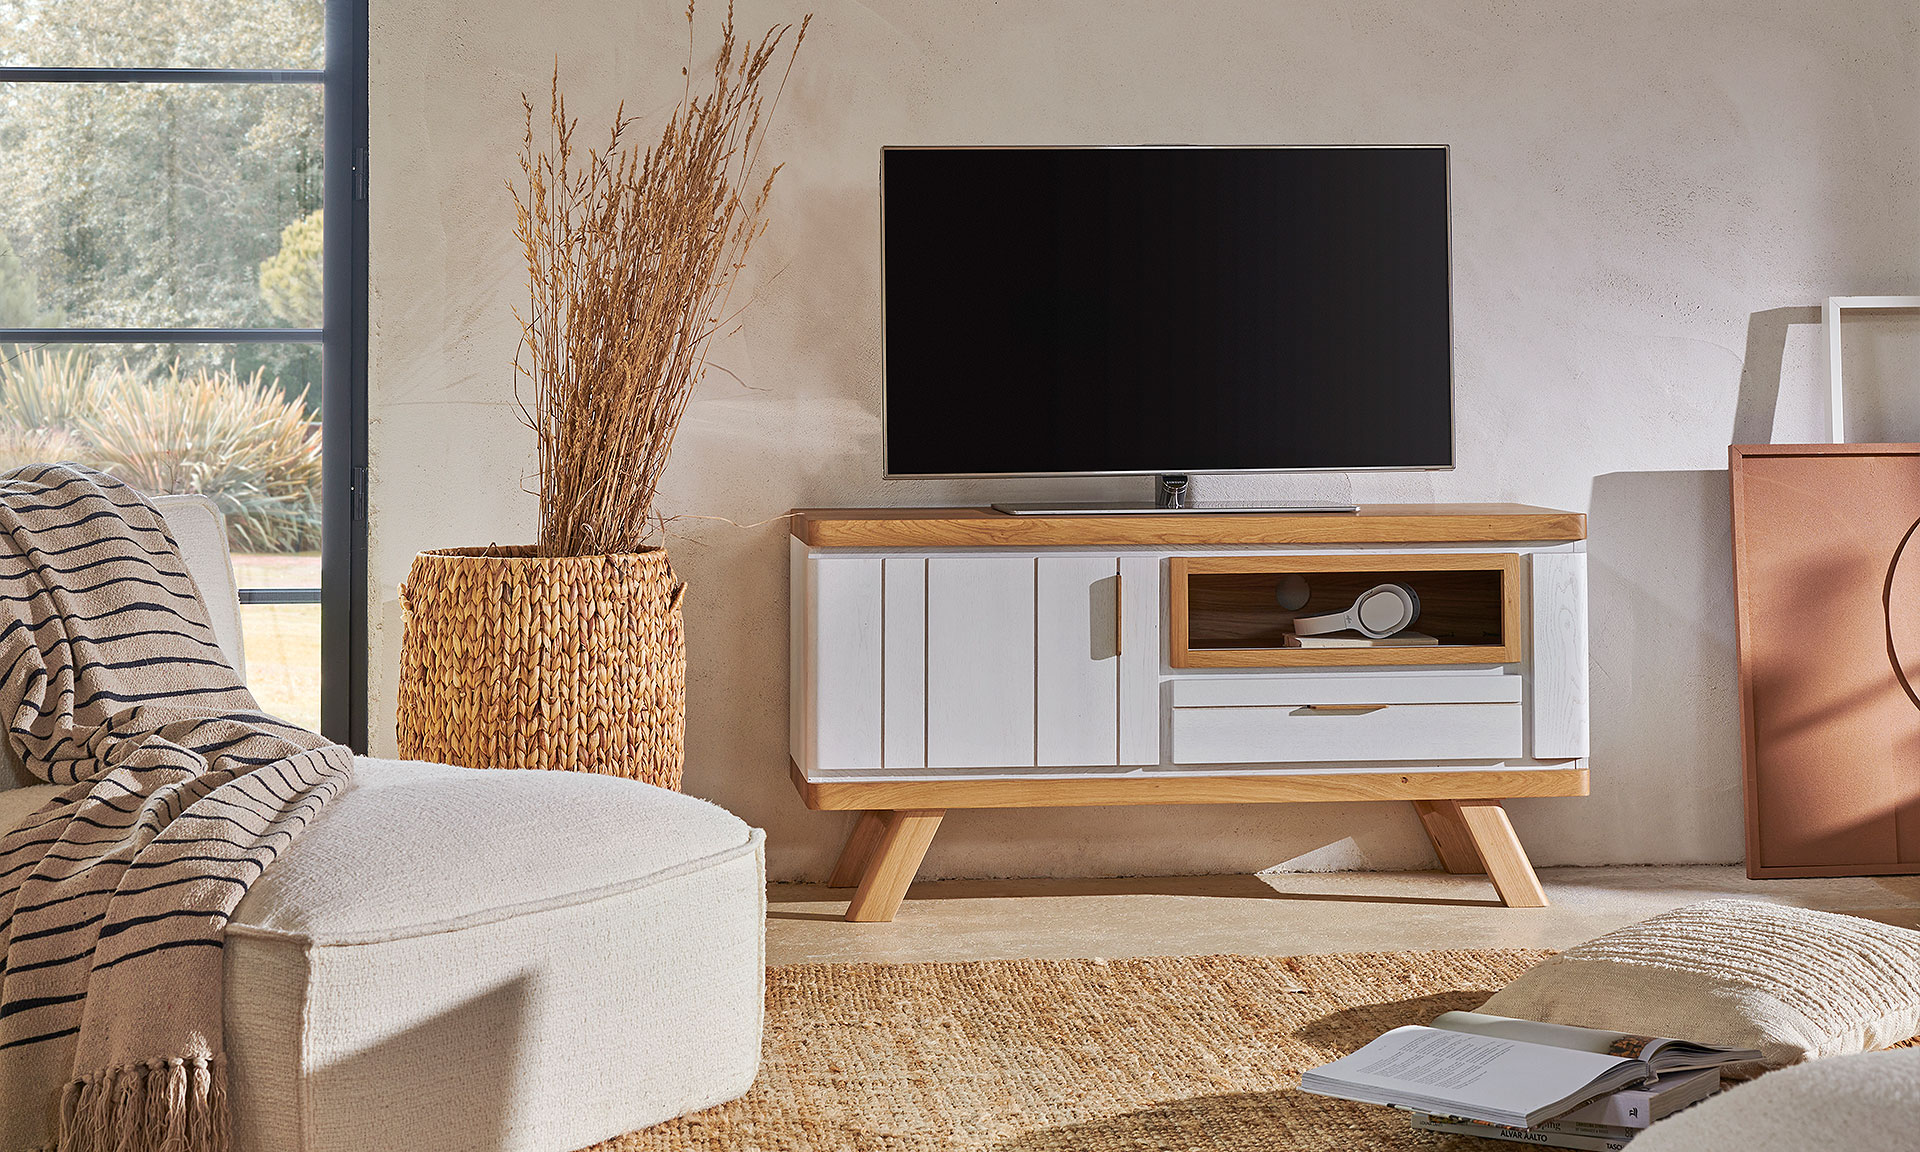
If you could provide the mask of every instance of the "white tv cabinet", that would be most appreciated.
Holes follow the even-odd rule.
[[[1183,514],[1117,517],[1009,516],[981,508],[797,510],[791,522],[791,744],[793,781],[810,809],[862,811],[831,882],[857,888],[847,919],[884,922],[894,915],[946,810],[954,808],[1357,800],[1412,800],[1446,869],[1487,874],[1508,906],[1545,906],[1540,886],[1500,803],[1505,798],[1588,794],[1585,516],[1522,505],[1365,506],[1356,514]],[[1279,640],[1293,616],[1344,607],[1358,591],[1389,578],[1410,582],[1423,600],[1419,628],[1442,642],[1422,648],[1286,649]],[[1299,613],[1282,610],[1274,590],[1287,574],[1305,575],[1314,597]]]

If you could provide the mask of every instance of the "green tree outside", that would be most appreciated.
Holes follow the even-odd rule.
[[[0,83],[0,327],[318,327],[324,148],[323,95],[318,85],[15,83]],[[243,488],[267,473],[305,476],[305,454],[317,451],[318,349],[310,345],[99,346],[52,355],[0,347],[0,450],[92,452],[105,464],[109,447],[122,455],[208,453],[222,443],[220,460],[187,461],[168,474],[234,488],[230,503],[255,509],[251,543],[311,547],[311,533],[286,518],[317,517],[318,501],[280,487],[270,502]],[[0,65],[71,66],[321,68],[324,64],[324,0],[0,0]],[[76,389],[124,395],[150,416],[140,425],[171,443],[108,442],[103,422],[41,420],[48,405],[24,402]],[[249,456],[232,430],[259,422],[258,440],[279,442],[289,463],[243,469],[228,465]],[[133,411],[107,408],[123,427]]]
[[[35,278],[25,265],[4,233],[0,233],[0,327],[32,327],[49,323],[40,310]]]
[[[308,216],[287,226],[281,233],[281,247],[275,255],[260,265],[259,280],[260,294],[273,314],[295,327],[318,328],[322,321],[322,262],[323,210],[316,210]]]

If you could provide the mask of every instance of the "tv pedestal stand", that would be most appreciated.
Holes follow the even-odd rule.
[[[1189,495],[1189,481],[1187,475],[1172,474],[1157,476],[1155,502],[1150,504],[1127,501],[1004,502],[991,504],[992,510],[1009,515],[1028,516],[1125,515],[1150,515],[1172,513],[1197,513],[1220,514],[1357,513],[1358,506],[1324,501],[1231,501],[1195,502]]]
[[[974,808],[1353,801],[1410,802],[1445,869],[1486,875],[1507,906],[1538,907],[1547,902],[1501,800],[1588,794],[1588,744],[1585,520],[1582,514],[1516,505],[1369,505],[1354,515],[1006,516],[984,508],[799,510],[792,518],[792,780],[809,809],[862,813],[833,873],[833,885],[856,885],[848,920],[892,920],[947,810]],[[1286,648],[1292,618],[1345,607],[1366,589],[1390,580],[1409,584],[1425,606],[1418,626],[1437,642],[1425,647]],[[1304,577],[1313,589],[1307,604],[1284,608],[1277,589]]]

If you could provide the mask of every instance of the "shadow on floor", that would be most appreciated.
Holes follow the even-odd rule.
[[[766,914],[768,919],[828,922],[843,922],[845,918],[844,913],[789,912],[770,908]]]
[[[1284,1149],[1318,1152],[1337,1150],[1478,1148],[1488,1142],[1411,1130],[1403,1113],[1285,1089],[1267,1092],[1224,1093],[1172,1101],[1132,1112],[1071,1125],[1027,1132],[994,1146],[993,1152],[1252,1152],[1274,1152]]]
[[[995,1146],[994,1152],[1069,1152],[1137,1150],[1205,1150],[1209,1152],[1269,1152],[1286,1147],[1312,1150],[1453,1147],[1451,1138],[1408,1129],[1403,1114],[1287,1089],[1273,1091],[1227,1093],[1174,1100],[1120,1115],[1024,1133]],[[1407,1024],[1425,1024],[1443,1012],[1473,1009],[1486,999],[1487,991],[1478,989],[1438,993],[1404,1000],[1356,1006],[1313,1021],[1293,1033],[1294,1037],[1325,1052],[1329,1059],[1352,1048],[1355,1036],[1372,1036]],[[1477,1149],[1482,1141],[1460,1144]]]
[[[907,898],[908,905],[923,901],[1114,896],[1158,896],[1250,900],[1319,901],[1471,907],[1500,907],[1498,898],[1477,899],[1394,895],[1360,891],[1338,892],[1303,892],[1278,890],[1257,874],[1235,875],[1069,879],[1050,878],[934,881],[914,884]],[[770,886],[769,899],[776,904],[847,903],[854,891],[815,884],[781,884]],[[769,912],[790,919],[838,919],[830,914]]]
[[[1137,1111],[1081,1123],[1023,1133],[995,1147],[995,1152],[1083,1152],[1087,1149],[1206,1149],[1218,1152],[1267,1152],[1291,1146],[1288,1135],[1302,1126],[1297,1104],[1306,1097],[1297,1091],[1224,1093],[1173,1101]]]
[[[1402,1026],[1428,1024],[1436,1017],[1448,1011],[1472,1011],[1488,999],[1490,993],[1484,989],[1469,989],[1430,994],[1405,1000],[1359,1005],[1337,1011],[1306,1024],[1292,1034],[1295,1038],[1335,1055],[1345,1055],[1354,1045],[1354,1037],[1373,1037]]]
[[[1496,897],[1481,899],[1446,898],[1431,896],[1397,896],[1358,892],[1340,893],[1318,892],[1313,893],[1270,891],[1270,898],[1289,901],[1308,901],[1431,906],[1500,908],[1506,906]]]

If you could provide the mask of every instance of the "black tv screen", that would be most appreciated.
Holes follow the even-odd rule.
[[[1443,468],[1452,466],[1449,205],[1445,146],[1391,147],[886,148],[883,152],[886,473],[892,476]]]

